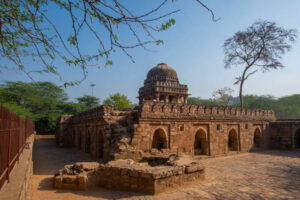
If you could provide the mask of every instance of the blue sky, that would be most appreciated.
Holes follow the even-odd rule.
[[[136,63],[131,62],[129,58],[120,51],[115,52],[112,57],[114,64],[108,68],[96,69],[89,69],[88,78],[78,86],[68,87],[66,91],[71,100],[86,94],[91,94],[90,83],[96,84],[93,95],[103,100],[111,94],[119,92],[128,96],[133,102],[137,102],[138,90],[143,84],[148,71],[159,63],[163,62],[174,68],[177,72],[181,83],[188,85],[191,96],[206,98],[210,98],[213,91],[225,87],[234,88],[234,96],[238,96],[238,87],[233,85],[234,80],[241,72],[242,67],[238,68],[224,69],[224,55],[222,46],[225,40],[239,30],[243,30],[259,19],[273,21],[285,28],[292,28],[300,30],[300,0],[205,0],[208,7],[212,9],[217,17],[222,18],[217,22],[213,22],[209,13],[193,0],[177,0],[175,4],[166,6],[163,11],[179,8],[183,10],[173,16],[176,20],[175,26],[164,32],[156,34],[157,38],[164,40],[164,46],[151,46],[152,52],[147,52],[140,48],[130,51]],[[244,94],[271,95],[278,97],[300,93],[300,44],[298,39],[291,51],[284,56],[282,61],[286,68],[265,73],[259,72],[252,76],[244,85]],[[70,68],[58,60],[59,70],[64,80],[80,79],[80,71]],[[137,0],[130,0],[126,3],[135,12],[142,13],[151,7],[154,0],[146,0],[142,2]],[[30,81],[22,72],[3,71],[0,75],[0,81]],[[64,27],[69,21],[58,11],[50,8],[49,12],[60,27]],[[64,82],[52,75],[34,75],[35,80],[43,80],[52,81],[61,86]],[[96,45],[94,40],[87,38],[84,43],[83,49],[88,52]],[[123,38],[130,38],[128,32],[120,30]],[[35,67],[38,63],[28,62],[31,68]]]

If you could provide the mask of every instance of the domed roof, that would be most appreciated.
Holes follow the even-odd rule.
[[[159,81],[172,81],[179,82],[177,74],[177,72],[172,68],[166,64],[165,63],[161,63],[154,67],[148,72],[146,82]]]

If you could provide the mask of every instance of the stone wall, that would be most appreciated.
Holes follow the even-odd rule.
[[[149,152],[154,148],[161,149],[174,153],[202,154],[212,156],[227,154],[231,150],[238,152],[245,152],[249,151],[255,147],[267,147],[269,138],[268,131],[268,123],[275,120],[274,112],[271,110],[257,110],[246,109],[242,110],[236,107],[213,106],[145,101],[143,101],[136,110],[121,111],[113,109],[112,105],[104,105],[66,119],[58,124],[58,131],[59,141],[63,141],[64,146],[74,146],[94,156],[109,160],[116,157],[120,158],[129,155],[127,158],[139,157],[140,152]]]
[[[194,154],[195,141],[200,134],[201,140],[202,154],[213,156],[225,154],[229,153],[228,144],[230,133],[235,136],[235,141],[236,147],[234,150],[238,152],[246,152],[251,150],[254,146],[255,131],[258,138],[256,141],[258,147],[268,147],[268,123],[275,120],[274,112],[270,110],[252,110],[248,109],[242,110],[236,107],[208,106],[188,104],[169,104],[158,102],[145,101],[139,108],[139,123],[134,125],[132,144],[143,151],[150,151],[152,147],[153,137],[156,131],[159,131],[160,133],[167,142],[166,148],[175,153],[187,153]]]
[[[300,119],[280,119],[275,122],[270,123],[270,134],[270,146],[271,148],[282,149],[293,149],[300,148]]]

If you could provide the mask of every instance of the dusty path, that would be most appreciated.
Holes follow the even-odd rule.
[[[249,153],[231,156],[208,159],[203,161],[206,166],[206,182],[194,184],[189,187],[174,189],[155,196],[146,196],[141,194],[126,192],[112,191],[100,188],[84,191],[79,191],[57,190],[53,189],[51,179],[54,173],[66,164],[74,163],[76,161],[91,161],[90,156],[72,148],[69,149],[56,147],[54,140],[49,139],[47,140],[37,140],[34,153],[34,158],[33,195],[33,200],[75,200],[98,199],[176,199],[180,200],[187,199],[285,199],[300,199],[300,151],[266,151],[255,153]]]

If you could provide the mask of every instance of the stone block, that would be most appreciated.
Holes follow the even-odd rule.
[[[69,184],[77,182],[76,181],[77,177],[74,175],[64,175],[63,177],[63,181],[61,182]]]
[[[55,176],[54,179],[54,188],[61,189],[62,187],[62,176],[58,175],[60,176]]]

